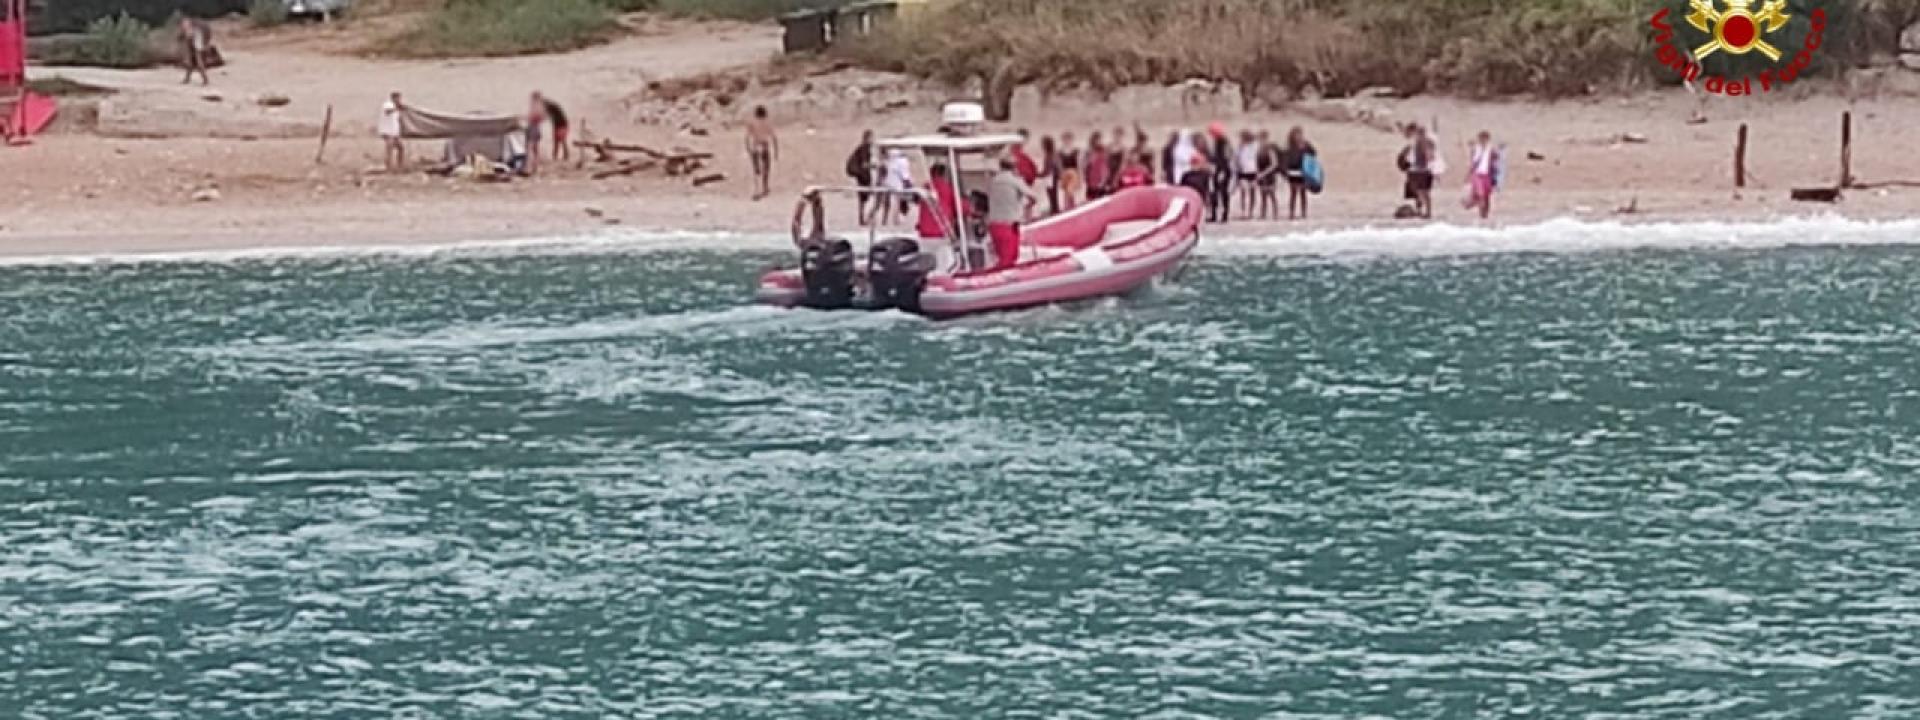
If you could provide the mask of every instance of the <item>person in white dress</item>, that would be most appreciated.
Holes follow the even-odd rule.
[[[384,165],[388,173],[398,172],[404,168],[406,161],[402,127],[401,114],[404,107],[400,93],[394,91],[383,104],[378,124],[378,132],[384,144]]]

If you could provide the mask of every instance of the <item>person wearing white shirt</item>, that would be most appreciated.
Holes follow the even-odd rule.
[[[397,172],[403,169],[406,161],[402,127],[401,114],[404,107],[400,93],[394,91],[383,104],[378,124],[378,132],[384,143],[384,165],[388,172]]]
[[[882,224],[890,223],[896,210],[904,218],[910,210],[911,205],[905,192],[913,187],[911,176],[912,170],[910,160],[904,151],[895,148],[888,151],[884,167],[883,185],[890,193],[883,203],[886,207],[883,217]]]

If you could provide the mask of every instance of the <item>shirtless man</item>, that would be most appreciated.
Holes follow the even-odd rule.
[[[779,150],[778,138],[768,118],[768,110],[763,106],[757,106],[753,112],[753,116],[746,124],[745,148],[749,157],[756,184],[753,199],[758,200],[770,195],[770,174],[773,161],[778,158]]]

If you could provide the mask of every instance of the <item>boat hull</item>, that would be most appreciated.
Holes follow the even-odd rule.
[[[1009,268],[964,274],[932,273],[912,310],[933,317],[943,318],[1099,298],[1128,293],[1176,267],[1197,245],[1204,204],[1196,193],[1181,186],[1132,189],[1028,226],[1024,242],[1031,247],[1029,258]],[[758,303],[791,307],[806,304],[805,284],[798,269],[773,270],[763,276],[755,297]],[[859,298],[852,307],[862,309],[890,309]]]

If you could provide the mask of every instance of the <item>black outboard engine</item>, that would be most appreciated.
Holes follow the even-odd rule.
[[[800,266],[807,297],[802,304],[807,307],[819,309],[842,309],[851,307],[854,295],[855,261],[852,244],[842,238],[825,238],[802,246]]]
[[[905,237],[893,237],[875,243],[868,254],[868,279],[873,309],[896,308],[910,312],[918,312],[919,301],[931,263],[931,258],[923,256],[916,240]]]

